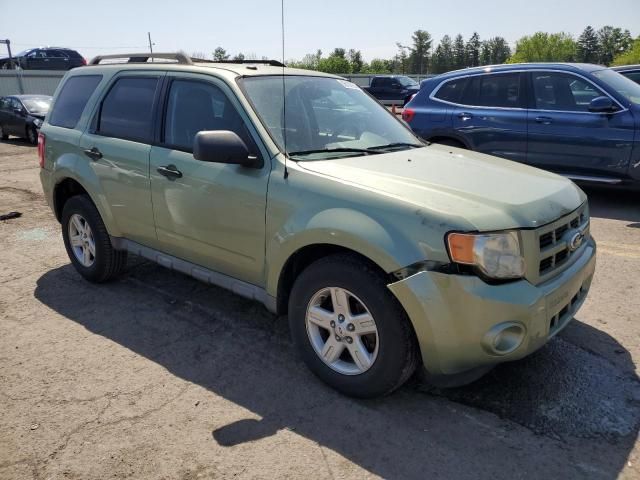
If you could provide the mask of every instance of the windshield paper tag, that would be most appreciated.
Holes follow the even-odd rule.
[[[344,80],[337,79],[339,80],[336,80],[346,88],[351,89],[359,89],[359,87],[355,84],[351,82]]]

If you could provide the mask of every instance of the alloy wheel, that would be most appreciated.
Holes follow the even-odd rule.
[[[306,313],[306,328],[309,339],[315,352],[322,361],[328,366],[339,373],[346,375],[356,375],[366,372],[374,363],[377,357],[379,346],[379,338],[375,320],[364,303],[356,296],[348,290],[338,287],[326,287],[314,294],[308,305]]]
[[[74,254],[76,258],[83,267],[91,267],[95,261],[95,242],[91,228],[85,219],[80,214],[74,214],[70,217],[68,226],[69,232],[69,241]]]

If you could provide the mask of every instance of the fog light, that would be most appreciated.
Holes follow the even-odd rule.
[[[493,355],[505,355],[514,351],[521,345],[525,337],[525,329],[523,325],[515,322],[506,322],[494,326],[485,334],[482,343],[484,349],[489,353]]]

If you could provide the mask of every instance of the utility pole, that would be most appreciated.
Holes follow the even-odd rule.
[[[149,45],[150,53],[153,54],[153,44],[151,39],[150,32],[148,32],[148,41]],[[153,62],[153,57],[151,57],[151,62]]]
[[[5,44],[7,45],[9,60],[9,66],[10,68],[14,67],[14,64],[11,49],[10,44],[10,40],[8,39],[4,39],[6,40],[0,40],[0,44]]]

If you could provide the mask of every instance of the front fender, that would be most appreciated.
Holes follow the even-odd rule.
[[[300,249],[313,245],[333,245],[352,250],[366,257],[388,273],[423,259],[425,253],[392,225],[386,225],[362,212],[347,208],[330,208],[305,217],[299,216],[291,219],[273,235],[267,245],[266,289],[270,295],[276,296],[280,275],[288,259]]]
[[[65,180],[70,178],[80,184],[89,196],[98,210],[108,232],[112,236],[123,236],[118,227],[109,204],[103,190],[99,179],[91,165],[83,158],[78,158],[78,156],[72,153],[66,153],[61,155],[57,158],[51,178],[51,182],[53,186],[52,193],[52,203],[54,208],[54,212],[58,210],[55,204],[55,189]]]

